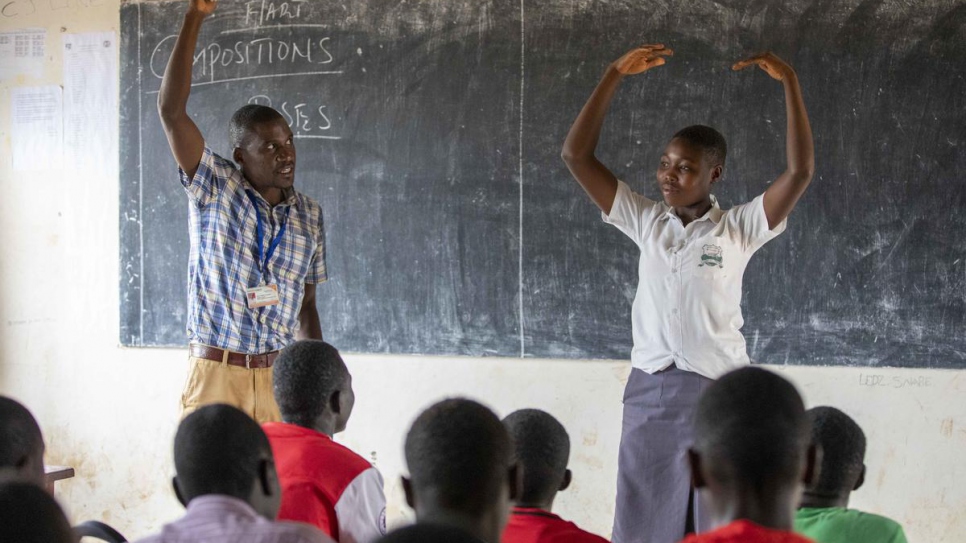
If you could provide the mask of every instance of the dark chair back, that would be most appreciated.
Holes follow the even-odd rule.
[[[110,526],[100,521],[86,521],[74,527],[75,532],[79,538],[90,537],[102,540],[111,543],[127,543],[128,540],[122,535]]]

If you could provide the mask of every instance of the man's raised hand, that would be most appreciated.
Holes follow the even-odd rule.
[[[613,63],[614,68],[623,75],[636,75],[658,66],[664,65],[666,61],[664,57],[673,55],[673,51],[667,48],[662,44],[656,44],[652,45],[645,45],[634,49],[628,52]]]
[[[189,11],[197,12],[202,15],[208,15],[212,13],[217,6],[218,0],[189,0]]]
[[[733,65],[732,69],[736,71],[741,70],[749,66],[756,65],[758,66],[776,80],[783,81],[789,76],[795,73],[791,66],[777,56],[770,52],[766,52],[740,61]]]

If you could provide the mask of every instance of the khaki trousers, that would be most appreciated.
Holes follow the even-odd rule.
[[[281,421],[281,416],[273,395],[272,376],[272,368],[251,369],[230,365],[225,361],[214,361],[189,356],[189,370],[181,401],[182,411],[182,418],[203,406],[215,403],[225,403],[241,409],[259,423]]]

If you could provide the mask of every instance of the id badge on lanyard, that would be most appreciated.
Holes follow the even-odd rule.
[[[245,289],[247,306],[252,309],[280,304],[280,299],[277,285],[273,283],[267,283],[265,279],[267,275],[268,264],[284,235],[287,225],[287,218],[288,210],[286,210],[286,219],[281,225],[275,237],[271,240],[267,253],[264,252],[263,242],[264,228],[258,206],[257,199],[246,191],[246,193],[253,205],[256,217],[257,257],[256,263],[261,277],[259,285]]]

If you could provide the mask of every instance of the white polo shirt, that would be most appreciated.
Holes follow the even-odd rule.
[[[615,226],[632,239],[640,248],[639,283],[632,309],[633,347],[631,358],[632,366],[652,374],[672,365],[714,379],[735,368],[749,363],[744,338],[740,332],[743,322],[740,307],[743,271],[754,252],[785,229],[786,221],[769,231],[761,195],[748,203],[723,211],[712,195],[712,208],[703,216],[685,226],[669,206],[633,192],[624,181],[619,181],[618,190],[609,216],[603,215],[604,221]]]

